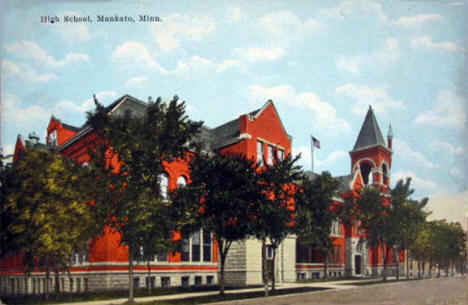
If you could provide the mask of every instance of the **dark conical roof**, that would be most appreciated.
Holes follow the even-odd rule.
[[[370,105],[366,116],[353,149],[353,151],[360,150],[365,148],[379,145],[384,147],[388,149],[381,132],[374,114],[371,106]]]

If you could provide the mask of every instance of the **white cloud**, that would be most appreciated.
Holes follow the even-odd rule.
[[[328,167],[337,162],[346,163],[346,165],[349,161],[349,155],[347,152],[343,151],[334,151],[323,160],[317,160],[316,162],[317,166],[323,167],[324,168]]]
[[[230,24],[237,23],[238,23],[243,20],[245,16],[241,8],[239,7],[232,6],[228,6],[226,16],[226,23]]]
[[[413,150],[411,146],[406,142],[402,140],[394,139],[394,146],[393,151],[397,154],[402,158],[408,160],[421,167],[421,168],[425,168],[434,169],[439,167],[438,165],[430,161],[421,153]]]
[[[409,16],[405,16],[398,19],[393,22],[396,25],[400,27],[406,27],[404,28],[412,27],[421,26],[429,22],[438,21],[442,20],[442,16],[438,14],[418,14],[420,15]]]
[[[466,119],[466,106],[463,97],[452,90],[442,90],[438,92],[438,97],[433,108],[426,111],[418,115],[415,119],[415,124],[427,125],[438,127],[460,128],[464,128]]]
[[[424,179],[416,175],[413,171],[405,170],[395,171],[391,176],[392,182],[395,183],[401,179],[406,180],[409,176],[411,179],[411,185],[414,189],[420,193],[425,194],[425,196],[429,196],[434,193],[441,191],[439,185],[435,182],[431,180]]]
[[[292,150],[292,155],[295,156],[301,154],[301,158],[298,162],[304,169],[305,170],[310,170],[311,168],[311,150],[310,146],[304,146],[294,147],[293,145]]]
[[[249,87],[251,99],[256,101],[272,99],[278,103],[282,103],[293,107],[297,107],[309,110],[312,114],[311,117],[311,121],[315,128],[322,129],[342,131],[348,132],[351,129],[347,121],[338,117],[337,116],[336,110],[329,102],[323,101],[313,93],[309,92],[297,93],[294,88],[288,85],[282,85],[274,87],[266,88],[259,85],[253,85]]]
[[[89,61],[89,57],[84,54],[68,53],[63,60],[57,60],[45,50],[35,43],[31,41],[23,40],[13,44],[7,48],[7,52],[26,60],[32,59],[35,63],[55,68],[59,68],[71,63],[78,62]]]
[[[19,100],[14,96],[7,93],[4,100],[4,115],[3,117],[7,123],[20,127],[27,132],[37,131],[35,127],[38,126],[45,125],[50,118],[52,114],[51,110],[43,107],[39,105],[31,105],[22,107]]]
[[[430,147],[436,150],[441,151],[448,152],[451,154],[460,154],[464,151],[463,147],[455,148],[452,144],[442,141],[436,140],[430,143]]]
[[[322,170],[326,170],[335,164],[340,163],[349,163],[349,156],[347,152],[343,151],[334,151],[324,159],[320,160],[317,153],[315,153],[314,162],[314,171],[317,172],[317,168],[320,168]],[[301,159],[299,160],[299,164],[302,165],[305,170],[311,170],[311,146],[302,146],[294,147],[293,145],[292,151],[293,157],[301,153]]]
[[[423,49],[436,50],[450,52],[457,52],[462,51],[462,47],[461,49],[457,44],[458,43],[448,41],[442,42],[435,42],[431,36],[419,36],[421,37],[414,38],[410,43],[411,48],[416,49],[422,48]]]
[[[237,67],[241,65],[241,61],[239,60],[238,60],[229,59],[224,61],[218,66],[217,71],[219,73],[225,71],[234,67]]]
[[[468,212],[468,193],[466,190],[465,192],[453,193],[449,194],[439,193],[433,195],[429,197],[429,201],[427,206],[428,210],[432,211],[431,215],[427,218],[431,220],[440,219],[446,219],[453,222],[459,222],[466,229],[466,216]]]
[[[247,62],[270,61],[276,60],[284,56],[285,52],[283,48],[281,47],[265,48],[253,47],[248,49],[235,49],[233,54],[237,54],[243,60]]]
[[[17,77],[23,80],[31,82],[38,82],[36,83],[48,82],[56,78],[56,75],[48,73],[42,74],[27,65],[23,64],[17,64],[11,61],[3,59],[1,66],[1,71],[7,75],[11,75],[9,76]]]
[[[148,78],[143,76],[138,76],[140,77],[133,77],[128,80],[125,84],[124,87],[129,88],[137,87],[141,87],[142,86],[148,82]]]
[[[347,20],[357,18],[363,18],[363,16],[377,17],[380,21],[388,21],[387,16],[383,12],[382,7],[380,3],[366,0],[350,0],[346,1],[342,1],[339,5],[329,9],[324,9],[320,11],[319,16],[321,18],[336,20]]]
[[[269,14],[263,17],[259,20],[259,24],[262,29],[269,35],[282,42],[301,38],[305,35],[309,33],[313,32],[321,28],[322,24],[317,21],[318,20],[311,19],[303,21],[294,14],[289,11],[282,10],[274,13]]]
[[[353,101],[354,105],[350,108],[353,113],[358,114],[366,113],[369,105],[371,105],[375,111],[380,114],[387,114],[388,111],[401,110],[406,109],[405,105],[400,101],[390,98],[384,89],[374,88],[365,85],[349,84],[345,84],[335,89],[335,92],[339,95],[345,96]]]
[[[166,74],[169,72],[166,69],[162,68],[149,51],[147,47],[142,43],[134,41],[128,41],[118,46],[112,53],[112,60],[117,63],[121,65],[125,65],[130,66],[137,65],[141,66],[148,67],[161,73]]]
[[[74,111],[80,114],[84,114],[87,111],[94,109],[94,98],[89,98],[80,104],[70,101],[66,100],[60,101],[53,107],[51,112],[53,112],[55,116],[59,117],[71,111]],[[117,97],[118,93],[111,91],[104,91],[96,93],[96,97],[101,104],[103,104],[103,100],[108,100]]]
[[[2,147],[2,151],[4,156],[10,155],[14,153],[15,145],[16,144],[9,143],[11,144],[7,144]]]
[[[59,34],[62,39],[69,42],[85,42],[89,41],[92,37],[90,33],[86,24],[78,22],[61,22],[55,23],[52,27],[53,31]],[[71,11],[67,11],[59,15],[66,16],[71,16],[82,17],[79,13]]]
[[[399,48],[398,40],[394,38],[388,38],[380,48],[371,53],[352,56],[340,56],[336,59],[336,63],[339,68],[356,74],[359,74],[362,67],[369,67],[373,68],[376,66],[387,66],[396,62],[399,60],[401,52]]]
[[[85,112],[94,108],[94,101],[92,97],[80,103],[76,103],[68,100],[59,101],[56,104],[49,108],[38,105],[21,106],[19,101],[15,96],[6,94],[4,109],[5,118],[7,123],[20,127],[25,132],[29,132],[33,131],[37,132],[44,130],[52,115],[56,116],[57,118],[70,117],[74,113],[83,116]],[[103,91],[96,94],[97,99],[102,103],[117,96],[117,92],[107,91]]]
[[[169,73],[178,73],[176,74],[185,73],[193,73],[210,72],[214,72],[217,68],[217,64],[212,61],[202,57],[196,55],[191,57],[184,61],[179,61],[176,68]]]
[[[152,25],[151,30],[155,40],[161,50],[168,51],[178,48],[183,41],[192,41],[199,42],[206,38],[211,36],[215,32],[216,24],[209,16],[187,16],[175,14],[165,17],[163,22]]]

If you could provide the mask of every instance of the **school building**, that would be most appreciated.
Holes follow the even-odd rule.
[[[270,99],[260,108],[240,116],[215,128],[204,127],[200,135],[206,149],[223,153],[240,153],[250,158],[273,162],[275,152],[283,156],[291,153],[292,138],[287,132],[273,103]],[[148,265],[146,261],[136,261],[134,269],[136,287],[160,287],[216,284],[218,279],[218,258],[217,247],[210,232],[203,230],[190,236],[183,236],[181,251],[176,253],[158,253]],[[74,292],[128,288],[128,248],[119,245],[120,237],[118,233],[108,231],[90,243],[89,252],[75,254],[72,260],[70,270],[59,275],[60,291]],[[392,158],[392,132],[390,127],[386,141],[383,137],[371,106],[368,111],[354,146],[350,152],[350,175],[336,177],[341,183],[333,199],[334,204],[340,205],[348,198],[355,196],[357,190],[368,184],[380,186],[388,201]],[[354,223],[344,223],[336,221],[332,228],[334,250],[328,262],[328,277],[367,276],[381,274],[383,267],[380,249],[370,249],[358,246],[361,234]],[[275,268],[277,282],[291,282],[301,279],[322,278],[324,261],[314,250],[302,244],[298,236],[289,236],[277,249]],[[255,239],[249,239],[232,245],[226,263],[226,280],[228,285],[261,284],[261,242]],[[96,134],[88,127],[73,127],[52,116],[47,128],[46,146],[54,148],[57,153],[83,164],[89,161],[86,144]],[[46,286],[45,271],[36,270],[26,277],[20,256],[4,258],[0,263],[0,294],[42,294]],[[165,174],[160,177],[163,197],[170,190],[190,181],[188,164],[181,159],[165,164]],[[125,94],[107,107],[109,115],[120,115],[129,109],[134,113],[142,113],[147,103]],[[28,140],[18,136],[13,160],[17,160],[21,151],[40,144],[36,135],[31,135]],[[395,273],[395,266],[391,260],[387,272]],[[50,288],[54,291],[55,280],[51,279]],[[397,258],[402,262],[405,258],[402,252]],[[309,172],[310,177],[315,177],[315,173]],[[270,250],[266,255],[271,259]],[[402,269],[406,264],[400,263]]]

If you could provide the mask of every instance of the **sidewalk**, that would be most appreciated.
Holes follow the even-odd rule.
[[[363,280],[345,280],[343,281],[317,282],[305,283],[285,283],[276,285],[277,290],[306,287],[327,288],[331,290],[341,290],[345,289],[356,288],[356,286],[346,284],[365,281]],[[153,301],[174,300],[206,296],[217,295],[219,291],[210,291],[208,292],[195,292],[175,294],[171,295],[153,296],[135,298],[135,302],[141,303]],[[118,299],[113,299],[94,301],[61,303],[58,305],[100,305],[123,304],[129,299],[125,298],[120,298]],[[257,287],[259,288],[239,289],[226,291],[226,294],[242,293],[263,291],[263,287]]]

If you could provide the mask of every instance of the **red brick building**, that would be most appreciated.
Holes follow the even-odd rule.
[[[292,138],[287,133],[271,99],[260,108],[214,128],[203,128],[200,135],[206,149],[223,153],[240,153],[263,162],[273,162],[275,152],[281,157],[291,153]],[[183,236],[183,245],[179,253],[160,253],[153,258],[148,267],[145,261],[137,262],[134,269],[136,287],[149,287],[197,285],[209,285],[217,283],[218,259],[217,248],[210,233],[203,230],[190,236]],[[108,232],[92,241],[88,253],[76,253],[71,264],[70,273],[60,274],[60,288],[64,291],[85,291],[90,290],[124,288],[128,286],[128,248],[119,245],[120,234]],[[390,129],[387,144],[383,139],[373,112],[370,108],[351,154],[351,175],[339,177],[340,187],[334,199],[336,205],[341,203],[364,185],[369,184],[380,185],[384,191],[389,188],[390,178],[392,137]],[[383,267],[377,249],[368,250],[357,247],[357,242],[360,236],[353,225],[335,222],[332,232],[335,248],[329,264],[329,275],[336,277],[375,274]],[[323,259],[314,256],[312,251],[300,245],[295,236],[290,236],[280,245],[276,258],[276,279],[280,282],[294,281],[298,278],[322,277]],[[261,282],[260,256],[261,246],[259,240],[250,239],[232,245],[226,262],[227,284],[257,284]],[[65,124],[53,116],[47,128],[46,146],[55,148],[57,152],[82,164],[90,162],[85,143],[95,135],[89,127],[78,128]],[[29,277],[25,276],[20,257],[9,257],[0,262],[0,291],[5,294],[20,293],[42,293],[45,286],[45,272],[35,270]],[[165,164],[165,174],[161,176],[162,194],[190,181],[187,161],[179,159]],[[143,112],[147,104],[126,94],[107,107],[109,115],[119,115],[130,109],[133,113]],[[25,141],[19,137],[15,150],[15,159],[20,151],[37,144],[36,138]]]

